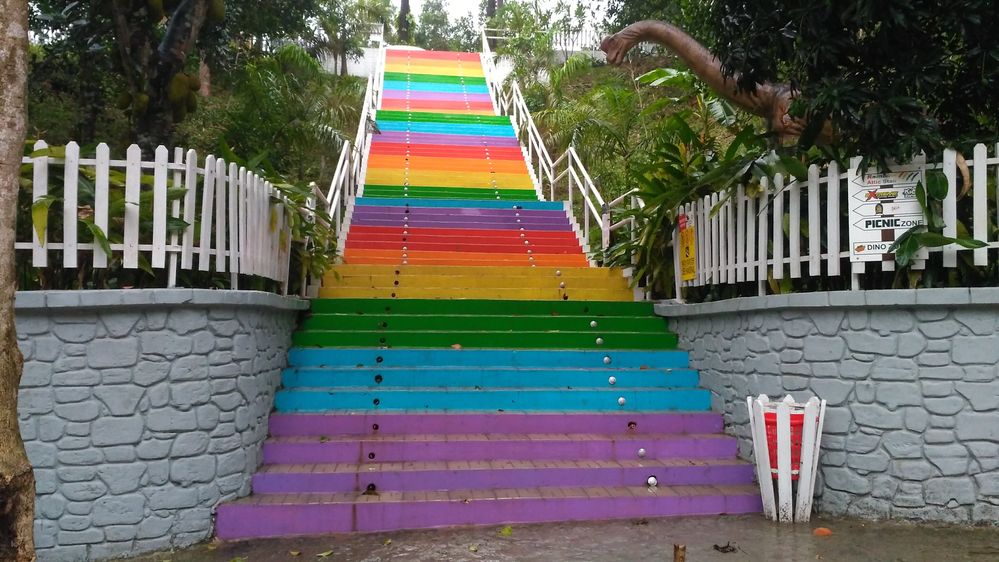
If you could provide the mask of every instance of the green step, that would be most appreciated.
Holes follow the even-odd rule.
[[[427,83],[461,84],[470,85],[486,85],[485,77],[464,77],[451,75],[406,73],[396,72],[384,72],[384,81],[422,82]]]
[[[652,302],[561,301],[491,300],[460,300],[404,299],[387,301],[383,299],[314,299],[310,301],[312,314],[327,314],[346,313],[350,314],[431,315],[492,315],[496,316],[531,315],[604,317],[609,316],[644,316],[655,317]]]
[[[381,314],[359,315],[349,314],[317,314],[308,318],[302,323],[300,330],[370,330],[388,332],[416,331],[577,331],[598,334],[602,332],[646,332],[660,334],[666,333],[666,323],[664,319],[656,317],[613,316],[609,317],[562,316],[458,315],[401,315]]]
[[[510,117],[506,116],[478,115],[420,112],[412,112],[392,110],[377,110],[376,119],[380,121],[415,122],[435,122],[499,125],[511,125]]]
[[[405,332],[400,333],[371,331],[337,330],[318,331],[298,332],[293,335],[294,346],[303,347],[381,347],[404,348],[451,348],[456,345],[470,349],[494,348],[515,349],[641,350],[676,350],[677,335],[665,333],[617,332],[598,334],[590,332],[497,332],[475,331]]]
[[[502,189],[496,190],[489,188],[458,188],[427,186],[409,186],[408,191],[404,191],[403,186],[376,185],[366,184],[363,193],[363,197],[389,197],[436,198],[471,200],[491,199],[514,200],[523,200],[538,201],[537,193],[532,189]]]

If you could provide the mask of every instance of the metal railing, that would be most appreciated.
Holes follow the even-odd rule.
[[[504,84],[500,79],[493,52],[489,42],[501,36],[491,36],[488,32],[497,30],[484,30],[482,34],[482,60],[486,82],[491,95],[496,104],[498,114],[510,116],[512,124],[522,144],[526,159],[540,197],[550,201],[565,200],[571,213],[581,213],[580,229],[585,242],[589,243],[591,229],[600,229],[600,249],[605,252],[612,242],[612,233],[626,227],[630,229],[633,237],[636,224],[634,218],[627,218],[615,223],[611,222],[612,213],[643,206],[635,190],[606,203],[578,155],[575,148],[571,146],[557,159],[552,158],[544,142],[544,138],[535,123],[519,85],[515,80],[511,79]]]

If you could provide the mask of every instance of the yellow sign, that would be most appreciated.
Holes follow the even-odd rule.
[[[691,281],[695,279],[697,274],[696,269],[696,237],[694,225],[685,214],[681,214],[678,219],[680,249],[681,279],[684,281]]]

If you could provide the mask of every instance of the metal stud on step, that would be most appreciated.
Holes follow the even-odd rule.
[[[640,448],[637,452],[639,458],[645,458],[646,454],[647,454],[645,449],[644,448]]]
[[[566,285],[565,284],[564,282],[560,282],[559,287],[562,289],[564,289]]]
[[[616,378],[617,377],[611,376],[608,379],[608,384],[613,385],[615,385],[617,381]]]
[[[612,361],[610,356],[605,356],[603,359],[603,363],[606,364],[611,364]]]
[[[599,338],[596,338],[595,342],[597,346],[601,346],[605,343],[604,342],[603,338],[597,337]]]
[[[590,325],[591,328],[597,328],[598,326],[598,325],[597,321],[593,320],[595,321],[591,321],[589,325]]]
[[[626,399],[623,397],[619,397],[617,401],[618,405],[620,406],[624,406],[626,403]]]

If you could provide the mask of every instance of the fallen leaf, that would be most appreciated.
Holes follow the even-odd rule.
[[[731,545],[729,541],[723,546],[715,544],[713,546],[714,550],[723,553],[732,553],[737,551],[737,548]]]
[[[499,531],[499,535],[501,536],[508,537],[512,535],[513,534],[513,530],[511,526],[505,526]]]
[[[462,348],[461,344],[454,344],[450,347],[453,349],[457,350],[461,350]]]
[[[301,551],[293,550],[291,551],[289,551],[288,554],[293,557],[297,557],[301,555],[302,554]]]
[[[383,544],[386,545],[391,545],[393,541],[391,540],[393,539],[386,539]]]
[[[206,549],[212,551],[218,548],[216,544],[208,544],[207,546],[206,544]]]
[[[470,546],[469,547],[469,551],[473,552],[478,552],[478,546],[476,545],[472,545]]]
[[[329,551],[322,552],[317,554],[316,557],[319,558],[326,558],[332,555],[334,551],[330,550],[327,550]]]
[[[813,534],[816,536],[829,536],[833,534],[829,528],[822,527],[818,527],[813,530]]]
[[[326,436],[320,436],[319,441],[321,443],[325,443],[330,441],[330,437]]]

